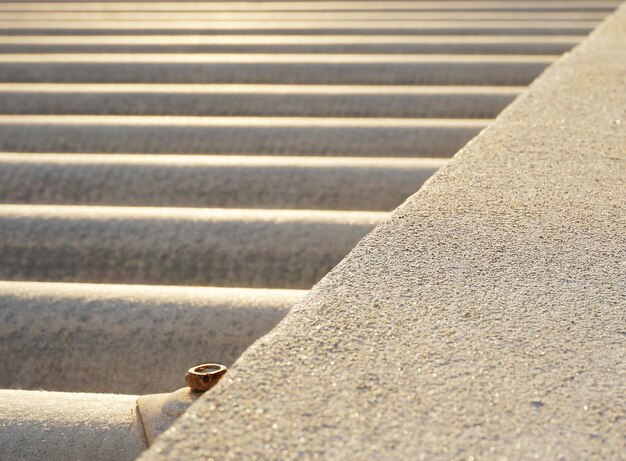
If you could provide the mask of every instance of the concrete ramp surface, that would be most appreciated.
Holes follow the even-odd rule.
[[[276,328],[242,356],[225,382],[191,409],[141,459],[148,460],[189,458],[243,459],[622,459],[626,429],[626,352],[624,331],[626,302],[626,112],[626,10],[622,9],[576,50],[553,67],[414,196],[364,240]]]

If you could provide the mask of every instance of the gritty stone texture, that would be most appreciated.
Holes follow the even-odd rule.
[[[158,436],[166,430],[203,394],[192,390],[188,386],[169,393],[142,395],[137,398],[137,411],[141,421],[147,444],[151,445]]]
[[[181,285],[230,286],[264,288],[309,288],[338,263],[358,241],[386,217],[388,213],[343,211],[214,209],[29,205],[0,205],[0,278],[6,280]]]
[[[294,304],[304,296],[304,291],[288,290],[176,287],[124,285],[42,283],[33,282],[0,282],[0,387],[43,390],[139,394],[170,392],[185,385],[185,373],[190,367],[207,362],[216,362],[230,366],[247,347],[277,324]]]
[[[0,458],[4,461],[47,460],[131,460],[136,458],[146,446],[143,430],[136,413],[136,396],[104,394],[81,394],[35,391],[0,390]]]
[[[371,158],[228,156],[205,156],[61,154],[0,154],[0,203],[90,205],[243,208],[369,210],[390,211],[399,205],[422,185],[447,160],[429,158],[381,159]]]
[[[625,270],[626,264],[626,129],[626,11],[624,7],[571,54],[552,67],[491,126],[465,148],[418,192],[357,246],[271,333],[251,347],[212,392],[199,400],[141,459],[527,459],[623,459],[626,424]]]
[[[285,12],[306,10],[308,12],[346,11],[362,12],[372,10],[372,2],[356,0],[320,2],[316,0],[287,0],[278,2],[248,1],[242,0],[202,2],[178,2],[174,1],[154,2],[143,0],[131,1],[132,11],[143,12],[175,11],[184,12],[190,11],[227,12],[253,12],[276,11]],[[471,5],[461,1],[448,1],[441,5],[431,1],[418,2],[407,0],[395,0],[386,3],[384,10],[392,12],[397,10],[424,11],[440,11],[443,6],[452,13],[471,11],[483,12],[502,11],[542,12],[561,11],[605,11],[619,6],[620,0],[516,0],[512,2],[494,3],[490,0],[476,0]],[[88,11],[110,12],[129,11],[128,4],[117,2],[97,3],[85,2],[74,2],[63,0],[48,0],[48,2],[38,2],[33,4],[11,3],[0,5],[0,11],[50,11],[49,3],[54,3],[56,7],[55,11],[64,12]],[[177,5],[178,10],[173,10],[172,5]]]
[[[0,115],[0,150],[5,152],[44,153],[101,153],[247,155],[297,155],[385,157],[449,157],[489,123],[485,119],[394,119],[362,118],[220,117],[44,115]]]
[[[128,83],[203,83],[328,84],[357,85],[363,84],[384,85],[527,85],[557,57],[548,55],[519,56],[479,55],[386,55],[290,54],[127,54],[114,53],[108,54],[26,54],[0,54],[0,72],[4,82]],[[380,22],[372,21],[369,25],[377,27],[364,33],[379,32]],[[578,35],[587,33],[589,28],[583,26],[574,33]],[[9,32],[0,21],[0,27],[5,34]],[[194,30],[186,29],[184,33],[189,34]],[[186,21],[185,25],[188,29],[192,25]],[[559,30],[551,26],[552,31]]]
[[[277,85],[143,84],[4,84],[0,84],[0,106],[3,114],[67,114],[219,116],[312,117],[444,118],[493,118],[519,94],[520,87],[476,86],[472,87],[416,86]]]
[[[602,12],[592,11],[567,11],[555,13],[550,11],[534,11],[509,9],[508,11],[472,11],[472,6],[468,6],[465,11],[454,11],[446,7],[455,3],[446,1],[438,11],[436,2],[430,2],[431,11],[414,11],[413,6],[428,6],[429,2],[405,2],[408,11],[397,11],[385,10],[385,4],[372,4],[372,11],[282,11],[283,2],[256,2],[261,4],[254,12],[255,2],[251,3],[248,11],[232,11],[227,14],[209,10],[216,4],[212,2],[197,2],[196,8],[186,6],[175,11],[168,11],[166,6],[160,6],[151,11],[135,11],[133,3],[126,3],[126,11],[102,11],[82,11],[79,5],[75,11],[47,11],[44,19],[60,21],[93,20],[108,21],[116,20],[153,21],[229,21],[217,26],[221,28],[229,28],[228,23],[247,21],[300,21],[305,20],[311,23],[330,20],[335,21],[400,21],[401,26],[406,21],[485,21],[504,20],[513,21],[570,20],[592,21],[604,19]],[[27,8],[18,11],[2,8],[4,20],[39,21],[43,18],[41,14]],[[493,10],[503,3],[495,3]],[[67,3],[63,1],[63,6],[67,8]]]
[[[51,52],[80,53],[109,52],[142,53],[281,53],[394,54],[552,54],[559,55],[567,51],[578,42],[578,36],[539,36],[534,39],[528,36],[467,36],[463,37],[417,36],[314,36],[259,36],[249,37],[218,35],[200,35],[192,36],[178,35],[124,36],[120,37],[102,36],[17,36],[4,36],[0,48],[1,53],[34,53]]]
[[[6,35],[91,35],[98,34],[109,35],[148,34],[161,35],[168,34],[179,35],[184,34],[199,35],[208,34],[231,35],[365,35],[464,35],[468,36],[483,35],[494,36],[509,35],[517,36],[538,35],[585,35],[595,27],[595,21],[560,21],[550,24],[545,21],[511,20],[486,22],[433,20],[429,21],[311,21],[304,20],[282,21],[213,21],[207,28],[207,21],[146,21],[84,20],[52,21],[45,19],[25,21],[5,20],[0,19],[0,27]]]

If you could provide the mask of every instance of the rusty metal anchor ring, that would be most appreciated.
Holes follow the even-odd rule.
[[[202,364],[189,369],[185,376],[185,380],[188,386],[195,392],[205,392],[211,388],[225,375],[229,368],[219,364]]]

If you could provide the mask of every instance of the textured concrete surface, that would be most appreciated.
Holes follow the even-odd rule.
[[[266,85],[130,84],[0,84],[0,106],[3,114],[43,114],[170,115],[301,117],[455,118],[493,118],[522,91],[523,87],[455,86],[356,86],[334,85]]]
[[[223,209],[22,205],[0,205],[0,279],[41,281],[223,286],[270,288],[309,288],[341,260],[356,243],[388,214],[380,212],[297,210],[259,210]]]
[[[188,368],[202,363],[215,362],[230,366],[241,353],[259,337],[271,330],[297,301],[304,297],[305,291],[229,288],[212,288],[21,282],[0,282],[0,387],[78,392],[141,394],[169,392],[185,385],[184,377]]]
[[[111,53],[95,54],[31,54],[0,54],[0,71],[3,82],[123,83],[216,83],[384,85],[527,85],[557,57],[553,55],[512,56],[508,55],[394,55],[282,54],[162,54],[156,53],[134,54]],[[588,31],[578,31],[578,35]]]
[[[47,460],[134,460],[146,446],[142,427],[137,418],[136,407],[136,396],[101,394],[79,394],[37,391],[22,391],[0,390],[0,458],[4,461]]]
[[[446,11],[319,11],[285,11],[213,12],[200,9],[196,11],[99,11],[95,12],[83,11],[48,11],[45,16],[45,20],[70,20],[105,21],[109,20],[142,21],[202,21],[259,21],[263,20],[276,21],[327,21],[373,21],[389,20],[398,21],[428,21],[433,20],[456,21],[493,21],[497,20],[532,21],[556,20],[561,21],[600,21],[606,16],[603,11],[573,11],[561,12],[537,11],[480,11],[472,12]],[[7,20],[41,20],[42,16],[40,11],[3,11],[2,19]]]
[[[464,0],[387,1],[383,3],[375,3],[371,1],[296,1],[292,0],[278,1],[200,1],[196,2],[186,1],[167,1],[153,2],[145,0],[104,2],[100,1],[71,1],[54,0],[37,2],[0,2],[0,11],[97,11],[101,12],[114,11],[224,11],[228,12],[239,11],[320,11],[347,10],[358,11],[362,10],[443,11],[461,12],[534,11],[610,11],[620,4],[620,0],[517,0],[509,2],[505,1],[481,0],[470,3]]]
[[[393,158],[389,159],[329,157],[199,156],[140,155],[54,154],[0,154],[0,203],[87,205],[164,206],[196,207],[363,210],[389,211],[395,208],[424,183],[447,160],[428,158]]]
[[[484,119],[414,119],[283,117],[208,117],[77,115],[0,115],[0,150],[8,152],[111,153],[206,154],[223,155],[315,155],[403,157],[449,157],[488,124]]]
[[[156,438],[170,427],[203,393],[192,391],[189,387],[185,387],[172,392],[166,393],[146,395],[142,395],[137,398],[137,410],[142,426],[147,444],[150,445],[154,442]]]
[[[625,179],[626,117],[626,6],[593,33],[591,38],[546,72],[488,128],[362,242],[271,332],[248,350],[211,394],[200,399],[140,459],[624,459],[626,356],[624,329],[626,302],[626,183]]]
[[[217,35],[152,35],[148,36],[134,35],[68,36],[32,36],[17,35],[3,37],[0,47],[0,52],[7,53],[43,52],[63,53],[106,52],[129,53],[168,52],[172,53],[191,52],[220,53],[287,53],[410,54],[561,54],[580,41],[585,36],[540,36],[420,36],[410,35],[396,36],[340,35],[336,36],[322,35],[285,35],[239,36]]]
[[[148,33],[195,34],[235,34],[239,35],[256,34],[302,34],[306,35],[315,34],[333,35],[342,34],[397,35],[533,35],[584,35],[593,29],[597,21],[561,21],[553,23],[538,20],[534,21],[498,20],[486,21],[446,20],[352,21],[297,20],[285,21],[198,21],[188,20],[161,21],[71,20],[48,21],[44,19],[36,20],[4,20],[0,19],[0,27],[4,34],[61,34],[65,35],[80,34],[144,34]]]

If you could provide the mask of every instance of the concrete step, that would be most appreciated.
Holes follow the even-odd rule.
[[[0,37],[0,53],[277,53],[298,54],[302,53],[385,54],[514,54],[522,55],[537,54],[558,55],[568,51],[585,36],[435,36],[398,35],[394,36],[344,35],[335,36],[321,35],[258,35],[254,36],[238,35],[116,35],[71,36],[39,35],[28,36],[19,35],[5,35]]]
[[[274,116],[309,117],[474,118],[493,118],[522,91],[523,87],[389,86],[295,85],[270,85],[128,84],[0,84],[0,111],[4,114],[71,114],[106,115]]]
[[[363,35],[480,35],[583,35],[590,33],[598,22],[592,21],[488,20],[478,21],[456,20],[421,20],[353,21],[348,20],[232,21],[189,20],[185,21],[163,21],[71,20],[50,21],[46,20],[6,20],[0,18],[0,33],[9,35],[50,34],[70,35],[77,34],[93,35],[104,34],[179,34],[226,35],[266,34],[281,35],[309,35],[313,34],[332,35],[350,34]]]
[[[308,289],[344,257],[357,242],[388,214],[379,212],[206,209],[171,208],[69,206],[0,205],[0,228],[2,232],[0,243],[0,279],[15,280],[181,285],[228,286]]]
[[[405,119],[238,117],[108,116],[8,115],[0,117],[0,150],[9,152],[200,154],[251,155],[295,155],[405,157],[450,157],[490,122],[480,119]]]
[[[501,55],[389,55],[283,54],[76,54],[55,54],[0,54],[0,74],[3,82],[78,83],[228,83],[305,84],[383,85],[527,85],[557,57],[550,55],[517,56]]]
[[[184,376],[187,369],[208,360],[230,366],[243,351],[258,338],[271,330],[304,295],[306,291],[230,288],[212,288],[61,283],[13,282],[0,281],[0,370],[0,387],[57,391],[140,394],[170,392],[185,385]]]
[[[564,21],[601,21],[607,14],[603,11],[563,11],[559,12],[543,11],[471,11],[355,11],[277,11],[215,12],[198,9],[193,11],[45,11],[45,20],[50,21],[217,21],[224,22],[247,21],[375,21],[482,21],[552,21],[556,23]],[[4,11],[0,9],[2,13],[2,20],[39,21],[43,19],[41,11]]]
[[[317,157],[207,156],[60,154],[0,154],[0,203],[33,204],[197,207],[236,208],[319,209],[389,211],[399,205],[422,185],[446,160],[433,158],[399,159]]]
[[[485,0],[468,2],[464,0],[396,1],[375,2],[367,1],[236,1],[229,2],[219,1],[201,1],[197,2],[183,1],[164,1],[154,2],[142,0],[136,1],[118,1],[102,2],[53,0],[40,2],[0,2],[0,11],[221,11],[225,12],[242,11],[279,11],[392,11],[396,10],[407,11],[444,11],[449,12],[462,11],[469,12],[484,11],[489,12],[530,11],[555,11],[559,12],[580,11],[599,11],[610,12],[622,2],[619,0],[591,0],[583,1],[561,0],[529,0],[501,1]]]
[[[71,393],[13,390],[0,390],[0,450],[3,460],[9,461],[28,460],[109,460],[132,461],[147,447],[141,422],[137,416],[136,407],[137,396],[106,394]],[[139,367],[146,364],[134,364]]]

